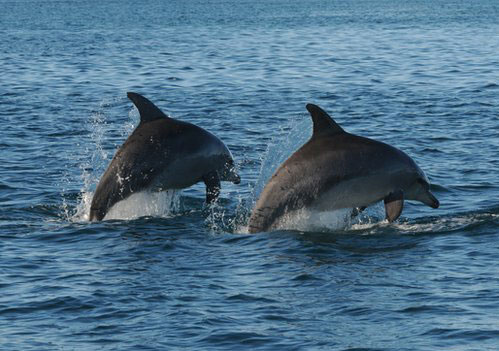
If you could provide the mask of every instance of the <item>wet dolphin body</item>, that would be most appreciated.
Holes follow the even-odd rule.
[[[220,190],[220,181],[240,182],[240,178],[236,173],[231,153],[221,140],[207,131],[195,125],[170,118],[151,102],[141,95],[130,92],[126,94],[136,106],[140,114],[140,123],[124,143],[118,150],[99,182],[92,200],[89,218],[92,222],[102,220],[113,205],[126,198],[133,193],[145,190],[161,190],[186,188],[202,180],[206,185],[206,202],[212,202],[218,197]]]
[[[387,220],[391,222],[397,219],[402,212],[404,199],[419,201],[433,208],[438,208],[439,202],[430,191],[428,178],[410,157],[400,150],[384,143],[345,132],[326,112],[316,105],[308,104],[306,107],[313,119],[313,134],[310,140],[299,149],[278,168],[264,188],[250,217],[248,228],[250,233],[265,231],[271,229],[284,214],[304,208],[323,210],[332,210],[344,208],[362,209],[384,199]]]

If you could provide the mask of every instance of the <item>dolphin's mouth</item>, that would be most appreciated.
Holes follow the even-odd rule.
[[[435,200],[431,206],[431,207],[435,209],[439,207],[440,204],[438,200],[436,198]]]
[[[431,207],[435,209],[439,207],[440,204],[438,199],[430,192],[429,191],[427,192],[428,200],[424,203]]]

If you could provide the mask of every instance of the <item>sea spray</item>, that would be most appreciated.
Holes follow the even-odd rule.
[[[83,156],[79,165],[81,172],[81,179],[82,185],[74,213],[68,219],[74,221],[83,221],[87,220],[93,195],[93,192],[116,150],[135,127],[138,116],[137,110],[124,105],[127,99],[120,97],[105,100],[100,103],[98,110],[92,112],[86,122],[87,128],[90,134],[90,139],[87,145]],[[115,123],[113,122],[125,118],[124,123]],[[114,123],[108,123],[109,119]],[[128,109],[128,113],[124,112]]]
[[[258,179],[253,189],[251,199],[252,207],[257,200],[259,195],[272,175],[283,162],[309,139],[312,133],[310,118],[301,118],[290,119],[288,126],[281,127],[281,132],[275,137],[272,140],[269,144],[266,151],[262,157],[262,160]]]

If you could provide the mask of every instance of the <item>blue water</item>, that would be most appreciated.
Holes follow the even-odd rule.
[[[383,1],[214,0],[210,1],[0,1],[0,346],[5,350],[497,350],[499,334],[499,4],[495,1]],[[343,224],[341,214],[329,213],[298,229],[248,235],[244,228],[256,197],[272,171],[310,136],[311,121],[304,107],[308,101],[322,106],[348,131],[389,143],[411,155],[429,177],[442,206],[437,211],[417,203],[407,203],[397,224],[383,222],[383,207],[375,206],[354,222]],[[114,153],[137,123],[139,115],[125,95],[128,90],[142,93],[173,117],[200,125],[220,137],[232,151],[243,180],[239,186],[224,182],[220,202],[213,208],[203,208],[204,188],[199,185],[175,194],[146,194],[124,202],[107,222],[89,223],[86,219],[93,190]]]

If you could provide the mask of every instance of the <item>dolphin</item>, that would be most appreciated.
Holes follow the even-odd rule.
[[[248,231],[254,233],[273,229],[284,214],[306,208],[322,211],[346,208],[352,208],[355,212],[384,199],[386,217],[389,222],[395,221],[402,212],[404,199],[419,201],[433,208],[439,208],[439,202],[430,191],[429,181],[425,174],[409,156],[400,150],[388,144],[345,132],[321,107],[307,103],[306,107],[310,114],[313,122],[313,136],[283,163],[278,168],[264,188],[256,203],[249,220]]]
[[[201,181],[206,184],[206,201],[210,203],[216,200],[220,192],[220,181],[230,181],[237,184],[241,181],[236,171],[231,153],[222,141],[207,131],[193,124],[170,118],[150,101],[137,93],[128,92],[127,96],[134,104],[140,113],[140,122],[137,127],[118,150],[98,184],[91,203],[89,221],[99,221],[103,219],[110,208],[118,202],[125,199],[133,193],[145,190],[159,191],[169,189],[183,189]]]

